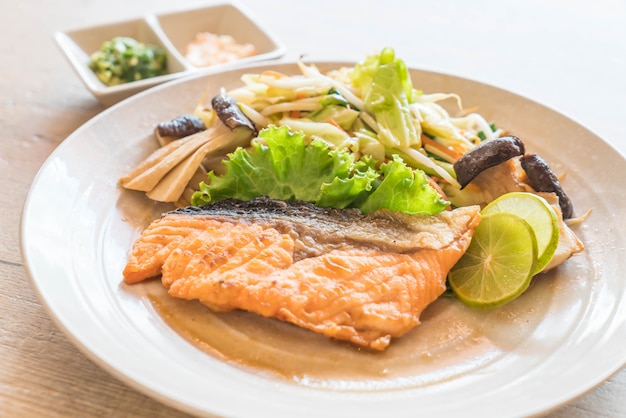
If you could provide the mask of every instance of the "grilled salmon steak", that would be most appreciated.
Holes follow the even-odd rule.
[[[444,292],[447,273],[465,251],[480,220],[479,206],[459,208],[433,216],[411,215],[382,210],[366,215],[355,209],[328,209],[301,202],[287,202],[264,198],[258,198],[247,202],[229,199],[201,207],[182,208],[168,213],[151,224],[136,241],[123,273],[125,282],[129,284],[160,275],[163,284],[171,296],[199,301],[214,311],[244,310],[285,321],[330,337],[375,350],[385,350],[392,338],[401,336],[418,325],[421,312]]]

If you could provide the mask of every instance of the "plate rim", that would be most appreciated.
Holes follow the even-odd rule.
[[[180,402],[154,389],[141,383],[114,367],[97,353],[98,350],[91,347],[73,333],[59,315],[58,311],[51,305],[33,272],[29,257],[28,238],[24,236],[28,227],[27,223],[32,203],[32,193],[40,182],[40,178],[51,162],[67,148],[71,146],[74,137],[80,137],[83,132],[88,131],[91,126],[100,120],[108,117],[120,107],[129,106],[140,97],[151,95],[163,89],[170,89],[177,85],[187,83],[200,78],[207,78],[213,75],[224,73],[229,73],[247,69],[271,67],[284,64],[293,65],[295,60],[282,59],[270,62],[257,62],[234,68],[220,69],[177,79],[154,87],[122,101],[98,114],[83,124],[67,137],[50,155],[42,165],[34,178],[23,206],[20,227],[20,249],[23,264],[32,287],[54,322],[72,342],[76,346],[93,361],[109,373],[143,393],[177,409],[194,414],[204,414],[210,411],[199,410],[188,404]],[[621,152],[590,129],[560,112],[517,93],[480,81],[447,73],[410,67],[411,69],[446,77],[451,77],[462,81],[485,86],[517,96],[535,105],[553,112],[582,128],[598,139],[624,161],[625,159]],[[612,368],[607,368],[604,373],[588,383],[580,392],[563,396],[563,400],[547,408],[539,408],[529,412],[533,414],[546,412],[555,409],[572,400],[590,391],[608,379],[626,365],[626,352],[620,362],[614,364]],[[348,61],[325,60],[315,60],[315,64],[334,65],[354,64]]]

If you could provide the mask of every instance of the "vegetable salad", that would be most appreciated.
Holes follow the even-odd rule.
[[[438,102],[452,97],[461,105],[459,97],[453,94],[425,94],[413,86],[407,66],[390,48],[386,48],[378,54],[372,55],[351,68],[341,68],[324,75],[313,65],[298,64],[302,74],[290,76],[270,71],[257,74],[247,74],[242,77],[244,86],[225,93],[234,98],[243,112],[261,131],[248,148],[241,148],[227,156],[220,174],[210,173],[208,181],[202,183],[190,202],[197,205],[229,197],[248,199],[260,195],[283,199],[296,199],[309,201],[321,206],[356,207],[367,213],[383,208],[410,213],[436,214],[449,205],[439,187],[444,184],[460,189],[452,164],[462,155],[481,141],[499,136],[501,132],[476,112],[453,118]]]

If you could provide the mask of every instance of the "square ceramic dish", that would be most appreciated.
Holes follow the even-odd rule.
[[[55,39],[68,60],[85,85],[103,105],[108,106],[150,87],[193,73],[212,71],[251,62],[279,58],[286,51],[283,45],[257,22],[239,5],[233,2],[227,2],[204,7],[157,14],[148,14],[140,18],[63,32],[55,32]],[[167,74],[113,86],[106,86],[89,67],[90,56],[93,52],[98,51],[103,43],[117,36],[131,37],[140,42],[159,46],[166,51],[168,62]],[[227,63],[213,65],[209,67],[196,67],[185,59],[185,47],[201,32],[207,32],[219,35],[230,35],[240,44],[251,43],[255,49],[255,55]]]

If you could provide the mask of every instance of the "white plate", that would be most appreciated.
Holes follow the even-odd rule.
[[[176,81],[139,94],[98,115],[65,140],[44,164],[34,182],[24,208],[21,233],[24,264],[42,301],[67,335],[97,363],[138,390],[174,407],[199,415],[258,416],[447,416],[451,415],[522,416],[548,411],[595,387],[626,363],[626,284],[622,273],[626,271],[624,195],[620,177],[606,173],[626,173],[626,161],[612,148],[588,130],[556,112],[527,99],[487,85],[448,75],[412,70],[415,86],[427,92],[459,92],[467,107],[478,106],[481,114],[524,139],[529,150],[540,154],[559,172],[566,172],[564,183],[579,215],[591,207],[594,213],[577,232],[588,248],[555,271],[539,279],[524,296],[504,308],[491,311],[472,311],[449,299],[440,299],[425,312],[423,325],[397,341],[382,355],[374,355],[323,339],[321,352],[290,352],[290,346],[269,338],[236,336],[258,354],[300,358],[305,368],[319,360],[338,364],[338,377],[286,379],[260,370],[223,361],[196,348],[167,325],[147,298],[149,286],[123,286],[121,272],[131,245],[144,226],[169,207],[152,204],[141,194],[121,190],[115,181],[157,146],[151,136],[156,123],[191,111],[208,84],[213,92],[239,85],[240,74],[268,69],[295,73],[293,63],[260,65]],[[357,365],[355,377],[344,371],[352,361]],[[344,63],[321,63],[320,69],[336,68]],[[410,365],[403,374],[398,365]],[[303,331],[302,338],[316,339]]]

